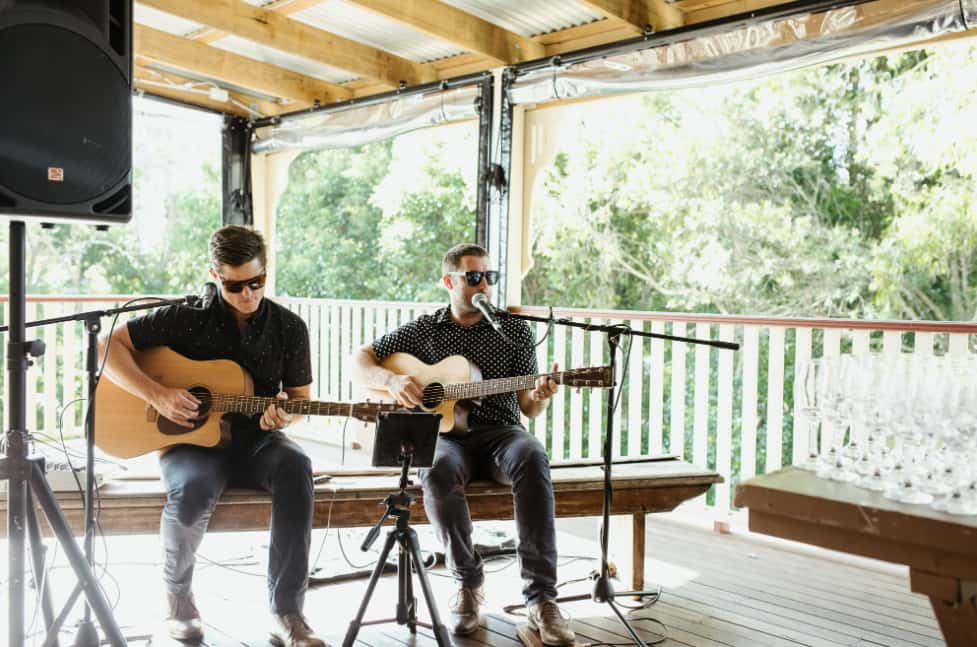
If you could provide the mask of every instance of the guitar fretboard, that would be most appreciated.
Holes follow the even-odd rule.
[[[593,369],[578,369],[565,371],[493,379],[479,382],[444,385],[445,400],[459,400],[476,399],[490,395],[520,391],[534,387],[538,378],[546,376],[553,379],[559,384],[564,384],[569,378],[575,386],[581,386],[606,387],[605,381],[597,379],[589,380],[583,379],[577,380],[572,378],[581,375],[593,374]]]
[[[399,405],[388,403],[348,403],[307,400],[281,400],[271,397],[266,397],[224,394],[214,394],[200,398],[204,404],[210,403],[212,410],[223,412],[235,412],[249,414],[263,413],[270,405],[276,404],[288,413],[302,415],[345,416],[359,417],[365,415],[375,415],[382,411],[393,411],[399,408]]]

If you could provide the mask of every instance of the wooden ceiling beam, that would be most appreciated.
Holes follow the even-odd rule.
[[[256,7],[240,0],[140,0],[141,4],[229,33],[256,43],[344,70],[353,74],[381,81],[393,89],[402,82],[412,85],[434,80],[429,68],[389,53],[288,18],[278,12]]]
[[[222,82],[254,90],[260,93],[292,100],[301,103],[303,107],[311,105],[316,101],[324,104],[351,98],[352,94],[348,89],[253,59],[242,56],[145,26],[136,24],[134,28],[134,50],[136,55]]]
[[[530,38],[514,33],[438,0],[350,0],[355,4],[437,38],[454,44],[465,51],[482,55],[491,59],[493,63],[505,65],[543,57],[546,53],[544,46]]]
[[[681,10],[667,3],[663,0],[577,0],[581,3],[613,20],[627,24],[634,34],[642,34],[647,25],[657,32],[664,31],[682,26],[685,22],[685,15]]]

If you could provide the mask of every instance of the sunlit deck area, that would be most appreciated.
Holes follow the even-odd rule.
[[[662,622],[668,635],[664,645],[771,647],[806,645],[828,647],[837,645],[936,646],[945,644],[926,598],[910,593],[905,569],[763,539],[736,530],[731,534],[718,534],[678,513],[649,518],[646,577],[653,586],[662,585],[662,596],[656,605],[634,613],[636,628],[650,644],[661,629],[655,620]],[[264,646],[271,623],[267,613],[264,578],[267,533],[209,533],[202,547],[195,584],[197,600],[206,624],[206,644]],[[109,555],[110,567],[102,582],[116,606],[117,619],[133,645],[180,645],[167,639],[161,625],[163,594],[159,570],[159,545],[155,536],[110,537],[97,551]],[[518,567],[512,557],[502,557],[488,562],[488,606],[480,632],[467,639],[454,639],[455,645],[517,646],[516,627],[523,619],[503,612],[502,607],[520,601]],[[305,609],[312,623],[334,645],[340,644],[365,590],[365,578],[342,583],[316,586],[309,591]],[[561,582],[585,578],[597,564],[597,519],[558,520]],[[625,642],[626,635],[608,607],[587,601],[566,604],[582,643]],[[435,645],[430,632],[422,628],[414,641],[406,628],[394,624],[364,627],[358,645]],[[313,533],[313,552],[320,577],[351,570],[342,557],[335,530]],[[380,581],[367,618],[393,616],[397,580],[390,575]],[[612,522],[612,556],[621,568],[622,591],[629,577],[628,524]],[[362,531],[341,531],[342,547],[353,564],[366,567],[371,559],[358,550]],[[443,611],[454,588],[442,566],[432,571],[431,582]],[[51,572],[56,597],[73,584],[69,570],[62,568]],[[563,595],[589,592],[589,580],[562,586]],[[425,549],[433,546],[423,527],[419,527]]]

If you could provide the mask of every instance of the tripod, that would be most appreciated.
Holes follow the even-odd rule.
[[[396,517],[396,527],[389,531],[384,547],[381,551],[356,617],[351,621],[342,647],[352,647],[361,626],[395,621],[401,625],[406,624],[413,635],[417,626],[433,629],[438,647],[450,647],[451,642],[446,628],[440,619],[435,600],[427,576],[416,532],[409,525],[410,507],[416,498],[407,492],[408,474],[413,456],[412,448],[402,448],[400,459],[402,467],[398,491],[387,496],[383,502],[387,509],[362,542],[361,549],[366,552],[375,541],[386,519],[391,515]],[[395,618],[391,618],[364,622],[363,619],[376,585],[384,570],[387,558],[395,542],[399,546],[398,563],[398,598]],[[416,573],[431,616],[432,624],[417,620],[417,601],[414,596],[412,570]]]
[[[40,505],[54,534],[61,545],[79,582],[69,597],[68,603],[57,619],[53,617],[49,591],[45,586],[42,595],[42,608],[49,632],[45,645],[57,645],[57,631],[80,594],[84,593],[108,640],[115,647],[126,646],[126,641],[113,617],[111,609],[89,564],[74,538],[69,525],[44,476],[43,458],[31,457],[27,454],[28,433],[26,426],[26,372],[32,358],[43,354],[44,344],[38,341],[25,342],[25,224],[13,220],[10,224],[9,254],[10,266],[10,338],[8,343],[9,419],[10,427],[6,433],[6,455],[0,462],[0,479],[8,480],[7,526],[9,537],[9,646],[20,647],[24,644],[24,600],[25,530],[30,543],[34,579],[39,587],[44,577],[44,548],[35,509],[35,501]]]
[[[45,548],[41,540],[32,498],[40,503],[56,536],[68,554],[72,566],[87,594],[91,587],[101,596],[99,586],[88,582],[94,560],[94,539],[96,522],[93,509],[95,497],[94,452],[95,444],[95,393],[98,381],[98,359],[97,342],[102,317],[167,305],[188,304],[195,298],[190,296],[178,299],[156,299],[153,303],[87,312],[24,323],[24,223],[11,222],[10,251],[11,280],[10,287],[11,316],[8,369],[10,384],[10,430],[7,434],[7,459],[0,461],[0,478],[11,480],[8,498],[8,526],[10,530],[10,547],[11,581],[10,586],[11,646],[21,645],[23,638],[23,583],[20,578],[23,567],[23,532],[16,539],[14,529],[23,529],[23,516],[25,509],[36,584],[42,582]],[[26,328],[70,321],[83,321],[87,336],[86,360],[88,412],[85,419],[86,453],[86,479],[84,501],[84,558],[79,569],[68,545],[77,551],[77,545],[44,476],[43,458],[27,457],[26,402],[25,372],[31,363],[28,357],[40,357],[44,352],[44,343],[40,341],[23,342]],[[93,610],[112,645],[125,644],[106,602],[93,601],[90,594],[74,642],[75,647],[97,647],[100,638],[90,616]],[[49,637],[45,644],[57,645],[56,637],[82,590],[76,587],[57,619],[53,617],[49,593],[45,586],[42,604]],[[14,472],[22,473],[27,489],[20,492]],[[52,514],[61,518],[61,530]],[[0,332],[9,330],[5,325]]]
[[[589,324],[562,319],[545,318],[496,310],[500,316],[580,328],[590,331],[600,331],[605,333],[609,352],[609,366],[615,381],[607,391],[607,401],[602,465],[604,475],[602,517],[600,536],[600,569],[591,594],[568,596],[557,598],[558,603],[591,599],[596,602],[608,604],[631,637],[634,643],[640,647],[647,647],[647,643],[639,636],[614,599],[621,597],[643,598],[657,597],[658,592],[648,591],[615,591],[611,579],[608,558],[610,513],[613,495],[612,480],[614,425],[613,416],[616,404],[616,355],[620,347],[620,337],[625,334],[707,345],[736,351],[740,345],[730,342],[703,340],[632,330],[619,326],[609,326]]]

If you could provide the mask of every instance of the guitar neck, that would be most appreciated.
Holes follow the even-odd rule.
[[[256,414],[265,411],[269,406],[276,404],[289,414],[327,416],[356,416],[364,405],[355,403],[348,403],[305,400],[282,400],[272,397],[264,397],[223,394],[211,394],[211,409],[220,412],[232,412],[248,414]],[[373,404],[367,406],[376,407],[383,405]]]
[[[565,375],[574,373],[574,371],[563,371],[558,372],[493,379],[479,382],[461,383],[445,385],[445,400],[461,400],[476,399],[491,395],[520,391],[534,387],[538,378],[545,376],[553,379],[559,384],[563,384]]]

